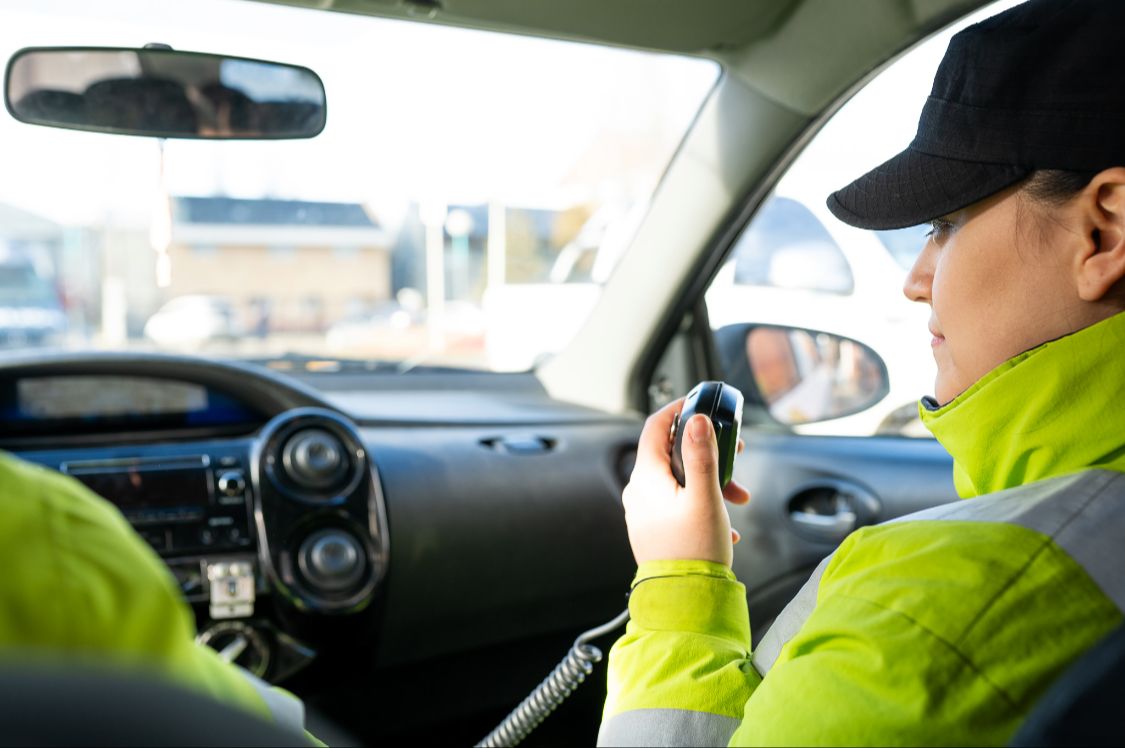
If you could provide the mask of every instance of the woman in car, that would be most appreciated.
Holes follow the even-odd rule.
[[[744,589],[732,573],[732,531],[724,503],[750,499],[737,483],[720,490],[712,425],[701,415],[689,420],[684,445],[686,489],[670,473],[668,434],[678,402],[652,415],[642,434],[636,468],[624,497],[631,544],[639,567],[630,598],[631,622],[610,655],[609,689],[600,744],[1004,744],[1010,739],[1060,672],[1122,622],[1125,549],[1125,430],[1117,413],[1125,376],[1125,94],[1119,80],[1118,37],[1125,24],[1125,4],[1095,0],[1033,0],[958,33],[941,63],[915,139],[906,150],[828,198],[834,215],[861,228],[886,229],[931,222],[934,229],[904,285],[908,298],[931,306],[930,332],[938,371],[934,397],[921,401],[921,419],[954,457],[954,485],[964,501],[859,530],[829,556],[752,652]]]

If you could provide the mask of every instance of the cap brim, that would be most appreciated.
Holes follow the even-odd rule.
[[[832,213],[843,222],[860,228],[881,230],[903,228],[927,222],[966,207],[1020,181],[1031,173],[1034,169],[1014,165],[981,163],[944,158],[907,148],[902,152],[829,196],[827,204]]]

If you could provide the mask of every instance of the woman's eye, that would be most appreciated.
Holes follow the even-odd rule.
[[[939,240],[946,236],[953,228],[953,224],[949,221],[942,219],[936,219],[930,222],[930,230],[926,233],[926,237]]]

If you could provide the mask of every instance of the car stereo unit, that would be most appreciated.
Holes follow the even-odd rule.
[[[163,556],[198,554],[245,550],[254,544],[249,524],[250,496],[243,466],[228,459],[222,461],[229,464],[213,467],[211,458],[206,455],[160,458],[129,458],[65,462],[60,469],[115,505],[150,545]]]

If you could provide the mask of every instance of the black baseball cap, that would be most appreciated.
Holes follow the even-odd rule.
[[[1125,68],[1121,56],[1125,16],[1125,0],[1032,0],[962,30],[951,39],[920,117],[917,134],[907,149],[828,197],[828,207],[837,218],[856,227],[871,229],[894,229],[924,223],[970,205],[1020,181],[1039,169],[1094,171],[1125,164]]]

